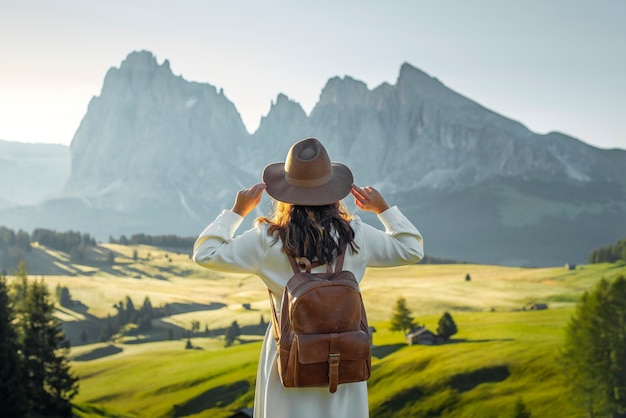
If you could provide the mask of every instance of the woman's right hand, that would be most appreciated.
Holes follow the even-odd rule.
[[[381,194],[377,190],[372,187],[368,186],[361,188],[352,183],[351,193],[353,196],[357,207],[362,210],[372,212],[379,214],[383,212],[389,208],[389,206]]]
[[[237,194],[234,204],[231,211],[236,213],[245,218],[259,203],[261,199],[262,193],[266,188],[265,183],[258,183],[247,189],[241,190]]]

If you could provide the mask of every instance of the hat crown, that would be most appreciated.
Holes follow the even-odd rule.
[[[309,138],[298,142],[291,147],[288,153],[285,163],[285,178],[288,183],[299,186],[307,186],[312,187],[329,181],[332,176],[332,170],[330,158],[322,144],[316,138]]]
[[[348,167],[341,163],[331,161],[327,152],[323,145],[316,138],[309,138],[296,142],[290,149],[284,163],[279,162],[270,164],[263,170],[262,178],[266,185],[266,192],[276,200],[297,205],[305,205],[318,206],[330,204],[339,201],[349,194],[353,179],[352,173]]]

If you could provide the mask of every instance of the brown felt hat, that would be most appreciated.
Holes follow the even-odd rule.
[[[343,164],[331,161],[324,146],[315,138],[308,138],[296,142],[290,149],[284,163],[272,163],[265,167],[262,178],[266,185],[266,192],[276,200],[297,205],[314,206],[321,206],[337,202],[349,194],[353,180],[353,175],[349,168]]]

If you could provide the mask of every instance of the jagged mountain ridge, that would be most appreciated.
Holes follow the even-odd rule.
[[[610,243],[624,230],[626,161],[626,152],[619,150],[600,150],[558,132],[539,136],[520,124],[485,108],[446,87],[441,82],[409,64],[402,65],[396,84],[384,83],[370,91],[364,83],[349,77],[332,77],[323,88],[318,102],[308,117],[299,104],[280,93],[254,134],[247,133],[234,104],[210,84],[189,82],[171,72],[168,60],[159,65],[150,51],[132,52],[120,65],[107,71],[100,96],[93,98],[72,142],[72,173],[62,196],[46,205],[47,210],[22,211],[21,215],[0,212],[0,224],[3,218],[19,223],[38,221],[36,226],[65,225],[103,236],[132,232],[194,234],[222,208],[231,206],[235,191],[259,180],[262,168],[270,162],[283,160],[290,145],[297,139],[315,135],[326,145],[333,160],[345,162],[353,169],[356,183],[376,185],[411,217],[425,234],[430,254],[473,261],[539,265],[565,261],[580,262],[599,243]],[[538,228],[539,240],[555,241],[549,253],[532,247],[538,242],[519,238],[528,229]],[[587,240],[574,239],[568,231],[594,225]],[[81,214],[68,221],[66,212]],[[95,223],[90,214],[97,212],[99,221]]]
[[[318,103],[308,117],[298,104],[280,94],[255,133],[250,138],[233,103],[211,85],[189,82],[172,74],[167,60],[159,66],[152,54],[144,51],[130,54],[119,68],[111,68],[105,78],[101,95],[93,99],[72,143],[72,175],[65,190],[70,196],[101,195],[103,191],[115,186],[113,180],[125,179],[124,187],[117,186],[119,193],[130,193],[136,203],[146,180],[173,181],[178,189],[198,191],[189,182],[213,186],[224,183],[214,172],[204,176],[203,167],[230,164],[240,167],[256,177],[266,163],[283,159],[292,141],[307,136],[317,136],[324,142],[334,158],[350,164],[366,183],[384,183],[393,190],[408,190],[422,187],[446,190],[471,186],[495,177],[533,177],[556,176],[561,180],[586,181],[612,179],[603,160],[599,162],[594,148],[572,138],[557,134],[546,136],[534,134],[522,125],[488,110],[447,88],[440,82],[408,64],[402,66],[396,85],[384,84],[370,91],[364,83],[348,77],[331,79],[323,89]],[[191,167],[198,170],[190,179],[184,175]],[[126,187],[140,180],[143,185],[136,190]],[[153,190],[147,192],[148,199],[155,194]]]
[[[395,86],[384,84],[368,93],[363,83],[348,79],[334,79],[329,82],[311,116],[312,126],[321,128],[323,137],[336,137],[331,145],[342,144],[336,150],[339,154],[358,155],[358,160],[365,160],[369,171],[375,166],[374,175],[391,166],[397,167],[391,174],[391,183],[400,190],[421,187],[440,189],[465,188],[496,177],[530,178],[535,177],[556,176],[561,180],[585,181],[606,179],[611,177],[598,162],[592,148],[572,138],[554,134],[549,137],[534,134],[522,125],[488,110],[454,92],[419,70],[404,64]],[[353,84],[360,84],[358,99],[350,103],[341,99],[350,96],[349,90],[357,90]],[[377,144],[380,152],[368,152]],[[407,173],[413,177],[412,183],[407,183]],[[557,135],[560,139],[558,143],[551,140]],[[372,138],[382,139],[373,144]],[[582,152],[586,158],[578,158]]]
[[[209,170],[213,167],[228,168],[228,172],[236,171],[237,153],[248,135],[241,119],[233,104],[212,86],[207,84],[191,83],[173,75],[167,61],[159,65],[150,53],[140,52],[129,55],[119,68],[110,69],[105,78],[101,95],[92,99],[87,112],[72,141],[72,174],[65,188],[65,194],[81,198],[94,207],[130,211],[150,206],[162,206],[194,194],[201,198],[211,197],[208,191],[226,180],[219,170]]]
[[[571,137],[556,133],[541,135],[533,133],[521,124],[490,111],[445,87],[441,82],[404,63],[396,85],[384,84],[370,91],[364,83],[348,77],[331,79],[324,88],[319,101],[308,119],[297,104],[281,96],[253,136],[263,144],[270,144],[279,124],[291,132],[316,136],[324,140],[331,155],[349,163],[356,172],[362,169],[361,178],[368,183],[385,183],[386,187],[399,191],[417,188],[449,189],[461,189],[498,177],[542,178],[547,176],[565,181],[618,181],[623,171],[613,164],[607,167],[603,152]],[[273,121],[274,112],[292,116],[292,123],[282,115],[280,124]],[[281,149],[288,148],[291,138],[280,142]],[[289,138],[298,137],[293,133]]]

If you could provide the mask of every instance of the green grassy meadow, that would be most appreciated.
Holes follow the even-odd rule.
[[[580,295],[601,279],[626,274],[626,265],[606,264],[578,266],[574,271],[564,267],[528,268],[458,264],[454,265],[424,265],[368,270],[361,284],[370,324],[375,327],[372,376],[369,383],[371,417],[506,417],[512,413],[514,404],[520,397],[535,417],[579,417],[568,400],[557,357],[567,322]],[[76,417],[229,417],[236,410],[253,405],[255,375],[262,336],[258,325],[262,317],[267,322],[270,317],[267,293],[260,279],[253,276],[221,274],[201,269],[187,255],[145,246],[133,247],[103,244],[117,255],[115,266],[71,264],[63,254],[38,247],[27,264],[33,263],[42,274],[32,275],[33,280],[42,276],[53,292],[57,283],[67,287],[81,308],[59,308],[57,312],[72,343],[72,369],[80,378],[80,392],[74,400]],[[116,313],[112,305],[130,295],[137,308],[148,295],[153,305],[171,304],[171,315],[154,321],[151,334],[117,338],[107,343],[95,342],[105,315]],[[401,333],[389,331],[389,320],[397,298],[404,297],[417,322],[434,331],[444,310],[451,313],[459,330],[449,343],[435,346],[407,345]],[[225,349],[222,330],[234,320],[250,331],[232,346]],[[186,340],[177,333],[190,328],[193,320],[210,329],[213,336],[192,337],[193,349],[185,349]],[[547,303],[550,309],[537,311],[527,309],[534,303]],[[54,260],[54,268],[46,273],[42,259]],[[77,341],[79,332],[86,331],[89,339],[85,345]],[[169,329],[176,331],[174,340],[166,338]],[[131,257],[135,249],[139,259]]]

